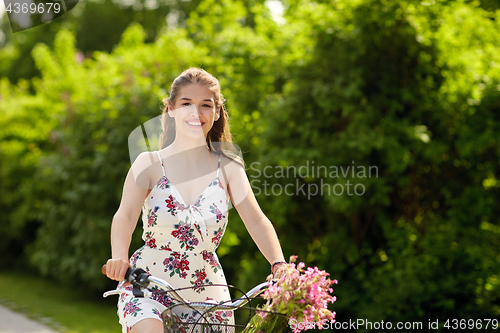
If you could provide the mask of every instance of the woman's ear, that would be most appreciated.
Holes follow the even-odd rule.
[[[167,111],[170,117],[174,118],[174,111],[173,113],[172,106],[169,104],[168,103]]]

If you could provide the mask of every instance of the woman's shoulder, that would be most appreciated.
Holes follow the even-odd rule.
[[[144,151],[139,154],[136,158],[132,165],[133,166],[138,167],[142,169],[148,169],[154,164],[158,163],[159,159],[158,155],[156,151]]]
[[[239,174],[243,171],[244,173],[244,165],[239,157],[234,157],[230,155],[229,156],[223,153],[217,153],[220,155],[221,163],[221,168],[224,172],[227,178],[227,181],[230,183],[234,176]]]
[[[232,156],[228,154],[220,152],[216,153],[220,156],[221,164],[221,166],[229,166],[233,168],[244,167],[244,166],[240,157],[236,156]]]
[[[154,180],[162,176],[162,167],[160,163],[160,158],[157,151],[144,151],[137,156],[131,167],[132,171],[135,176],[136,180],[139,181],[142,186],[147,183],[152,184]]]
[[[230,165],[236,167],[245,168],[242,158],[239,156],[234,154],[222,153],[221,152],[217,153],[221,156],[221,164],[224,163],[224,165]]]

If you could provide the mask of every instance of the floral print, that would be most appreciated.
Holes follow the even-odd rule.
[[[154,276],[167,281],[175,288],[179,289],[178,293],[191,302],[202,302],[209,298],[221,303],[231,299],[228,289],[207,285],[227,285],[222,268],[215,252],[220,243],[227,225],[228,197],[219,177],[220,157],[216,176],[199,196],[194,205],[187,205],[165,174],[165,169],[162,164],[163,175],[142,204],[143,235],[144,245],[135,252],[130,259],[131,266],[142,268]],[[165,310],[177,302],[166,292],[162,292],[155,286],[151,298],[136,298],[122,294],[119,300],[118,312],[123,333],[127,333],[134,324],[145,318],[160,318]],[[231,311],[227,312],[211,313],[210,322],[219,322],[234,321]],[[197,319],[191,310],[187,312],[172,314],[172,319],[176,315],[184,322]],[[132,286],[123,287],[123,282],[118,287],[131,290]]]
[[[198,224],[194,223],[194,225],[196,229],[202,238],[203,238],[203,237],[200,226]]]
[[[181,254],[181,253],[173,251],[170,255],[170,257],[166,258],[163,263],[165,267],[164,272],[170,272],[170,278],[176,274],[180,277],[184,279],[188,276],[186,271],[189,271],[189,261],[187,260],[188,256],[186,253]]]
[[[233,317],[233,311],[229,310],[219,310],[211,311],[208,313],[203,313],[196,310],[181,312],[176,309],[173,311],[181,313],[172,314],[172,321],[174,324],[173,328],[174,328],[176,332],[199,332],[197,323],[203,323],[207,322],[211,324],[209,331],[215,333],[221,333],[230,331],[222,325],[230,324],[231,320]]]
[[[170,195],[169,196],[165,201],[167,204],[168,212],[170,212],[172,216],[175,216],[176,212],[176,208],[178,207],[178,203],[177,202],[173,197],[174,196]]]
[[[152,309],[153,314],[157,315],[160,319],[161,318],[161,314],[159,310],[155,308],[156,309]]]
[[[157,301],[166,307],[168,307],[172,305],[173,303],[173,301],[171,297],[166,293],[162,291],[156,286],[155,286],[151,289],[153,289],[153,294],[152,299]]]
[[[138,250],[133,254],[133,255],[130,260],[131,265],[135,268],[136,267],[136,263],[140,258],[141,260],[142,248]]]
[[[157,225],[157,217],[156,213],[159,209],[160,208],[159,206],[155,206],[154,209],[155,210],[149,209],[148,218],[148,227],[152,227],[156,225]]]
[[[231,317],[233,317],[233,311],[227,310],[216,310],[215,312],[214,310],[214,315],[211,317],[211,321],[215,323],[226,324],[228,324]]]
[[[137,316],[137,313],[142,310],[141,309],[138,305],[139,299],[138,300],[137,298],[132,300],[125,305],[124,310],[123,316],[125,317],[127,315]]]
[[[180,240],[180,248],[185,248],[185,250],[194,250],[195,246],[199,245],[199,241],[193,234],[194,229],[187,222],[188,219],[186,219],[186,222],[180,222],[174,225],[174,229],[171,233],[171,235]]]
[[[151,232],[147,232],[146,234],[146,238],[145,245],[151,248],[155,248],[157,247],[156,243],[156,239],[151,236],[155,235]]]
[[[208,186],[208,187],[212,187],[213,186],[218,185],[219,181],[219,179],[217,178],[213,180]]]
[[[204,286],[214,284],[207,278],[207,274],[205,271],[205,267],[200,270],[198,269],[193,273],[191,277],[196,279],[194,280],[196,281],[190,281],[193,286],[194,284],[194,291],[198,292],[199,293],[205,290]]]
[[[220,265],[218,261],[216,260],[215,259],[213,253],[212,253],[205,250],[201,252],[203,259],[209,263],[215,274],[220,268]]]
[[[200,321],[201,314],[196,311],[190,311],[186,312],[182,312],[179,314],[172,314],[172,320],[175,325],[175,332],[182,333],[195,332],[199,331],[195,329],[195,324]]]
[[[166,189],[170,187],[168,179],[164,176],[158,181],[158,183],[156,184],[158,188],[162,189]]]
[[[170,243],[166,245],[161,245],[160,250],[171,251],[173,250],[170,248]]]
[[[216,235],[212,238],[212,242],[217,245],[219,245],[220,242],[223,234],[224,233],[225,225],[224,226],[215,231],[214,230],[214,235]]]
[[[224,218],[224,216],[215,203],[210,206],[211,211],[210,209],[211,214],[212,212],[215,216],[216,214],[216,221],[217,223]]]

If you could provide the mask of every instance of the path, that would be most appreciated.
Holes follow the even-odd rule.
[[[19,313],[14,312],[6,307],[0,306],[0,333],[58,333],[52,329],[37,322]]]

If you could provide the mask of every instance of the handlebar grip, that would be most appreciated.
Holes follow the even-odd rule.
[[[132,274],[132,269],[130,268],[128,268],[125,274],[125,280],[127,280],[128,282],[131,272]],[[106,265],[105,263],[102,267],[102,274],[106,275]]]

